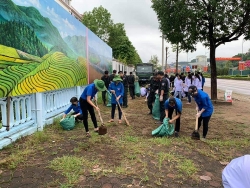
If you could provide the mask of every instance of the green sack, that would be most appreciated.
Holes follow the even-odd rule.
[[[174,124],[169,124],[169,118],[164,118],[163,123],[163,124],[156,129],[152,131],[152,135],[155,136],[171,136],[174,132]]]
[[[160,105],[159,96],[157,93],[155,96],[155,100],[152,111],[153,118],[156,120],[160,120]]]
[[[140,97],[140,89],[139,82],[135,82],[135,95],[138,97]]]
[[[108,102],[106,106],[109,107],[111,107],[111,100],[112,94],[107,90],[106,94],[107,102]]]
[[[67,116],[67,117],[61,120],[60,123],[60,124],[64,130],[72,130],[75,126],[75,117],[73,116]]]

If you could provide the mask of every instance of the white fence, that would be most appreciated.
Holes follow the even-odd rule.
[[[37,131],[42,131],[45,125],[52,124],[54,118],[62,114],[69,106],[71,97],[75,97],[79,98],[85,86],[78,86],[70,88],[46,92],[20,96],[14,97],[11,98],[10,109],[10,116],[9,131],[6,130],[7,122],[7,102],[5,98],[0,98],[0,112],[1,122],[3,126],[0,130],[0,149],[10,144],[19,138],[24,136],[29,135]]]

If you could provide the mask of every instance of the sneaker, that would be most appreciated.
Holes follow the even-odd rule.
[[[174,135],[175,137],[179,137],[179,133],[175,131]]]
[[[202,138],[199,139],[203,142],[206,142],[206,139],[202,137]]]

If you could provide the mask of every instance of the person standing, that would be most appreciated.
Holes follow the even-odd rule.
[[[112,82],[114,77],[115,77],[115,76],[117,72],[117,70],[113,70],[112,74],[108,77],[110,77],[110,82]]]
[[[184,90],[186,95],[188,99],[188,103],[186,104],[191,104],[191,97],[189,92],[188,91],[189,87],[193,85],[193,79],[191,74],[188,74],[188,75],[185,82],[185,86]]]
[[[127,73],[125,70],[124,72],[122,80],[123,79],[124,90],[123,103],[123,107],[126,108],[128,107],[127,96],[129,84],[128,83],[128,76],[126,75]]]
[[[160,81],[159,89],[159,93],[160,107],[160,121],[163,122],[163,120],[165,117],[165,109],[164,105],[166,100],[168,99],[169,95],[169,88],[167,79],[164,76],[164,72],[162,71],[158,71],[157,76]]]
[[[135,99],[135,84],[134,86],[135,78],[134,76],[131,71],[130,74],[128,78],[129,89],[130,95],[132,99]]]
[[[105,70],[103,77],[102,75],[101,80],[103,80],[105,84],[105,87],[108,88],[110,83],[110,78],[108,74],[110,72],[106,71]],[[103,105],[106,106],[106,95],[107,91],[105,90],[106,91],[102,91],[102,95]]]
[[[119,75],[116,75],[113,80],[113,81],[110,85],[108,89],[112,93],[111,102],[112,106],[111,113],[111,120],[108,121],[110,122],[114,122],[114,118],[116,106],[119,101],[120,106],[121,104],[122,106],[123,98],[122,100],[124,93],[124,87],[121,81],[123,81],[122,80]],[[122,113],[119,105],[118,104],[119,119],[118,123],[122,123],[121,119],[122,115]]]
[[[149,94],[147,100],[147,104],[150,111],[148,114],[152,114],[153,104],[155,100],[155,93],[159,88],[159,80],[157,78],[157,74],[156,72],[152,78],[151,77],[150,83],[150,87]]]
[[[205,78],[201,72],[200,74],[202,81],[202,89],[201,89],[203,92],[203,88],[205,83]]]
[[[198,88],[196,89],[200,89],[201,91],[202,87],[202,81],[200,76],[197,72],[194,76],[195,77],[194,80],[194,85]]]
[[[94,108],[99,111],[100,110],[92,101],[98,91],[104,91],[108,89],[105,86],[105,85],[104,81],[96,79],[94,82],[88,85],[87,86],[84,90],[80,97],[80,106],[82,111],[83,117],[83,122],[87,136],[88,138],[90,135],[88,125],[88,112],[90,113],[91,119],[94,125],[95,130],[93,131],[98,132],[99,128],[98,130],[97,122],[94,110]]]
[[[194,99],[196,103],[196,109],[197,113],[196,115],[198,118],[198,130],[201,126],[202,120],[203,122],[203,136],[200,140],[205,141],[206,136],[208,132],[208,125],[213,112],[213,106],[211,100],[208,95],[208,94],[201,90],[197,89],[197,87],[195,86],[190,86],[189,88],[189,92],[190,94]]]
[[[72,110],[75,111],[71,114],[76,118],[76,121],[82,121],[83,119],[82,111],[80,105],[80,104],[77,98],[76,97],[72,97],[70,100],[71,105],[70,106],[64,113],[63,117],[62,118],[64,119],[68,113]]]
[[[182,103],[180,99],[174,97],[170,97],[167,101],[166,99],[164,106],[165,106],[165,117],[168,118],[169,118],[169,123],[173,124],[175,120],[176,121],[175,126],[175,137],[179,137],[180,125],[180,118],[182,111]],[[175,110],[176,115],[172,120],[172,115],[174,111]]]
[[[177,78],[175,81],[175,90],[174,97],[176,97],[180,99],[182,99],[183,84],[183,80],[182,80],[180,75],[179,74],[175,77]]]

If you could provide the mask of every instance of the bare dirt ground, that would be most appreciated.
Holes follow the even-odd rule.
[[[181,130],[179,138],[170,137],[156,138],[152,137],[150,132],[159,126],[151,116],[147,115],[148,111],[144,98],[137,98],[134,100],[129,100],[129,107],[124,110],[131,127],[116,122],[111,124],[105,123],[108,128],[108,134],[100,136],[93,132],[93,125],[90,123],[91,133],[91,138],[86,138],[82,123],[78,124],[74,130],[70,131],[63,131],[57,121],[52,125],[46,127],[44,131],[21,139],[11,145],[0,151],[0,187],[21,188],[21,187],[30,188],[56,187],[97,188],[146,187],[150,187],[155,188],[159,187],[186,188],[194,187],[198,188],[207,187],[222,187],[221,180],[221,173],[226,164],[234,158],[249,153],[250,145],[250,136],[249,114],[250,110],[248,96],[233,94],[234,101],[232,106],[225,106],[215,105],[215,111],[211,119],[209,126],[209,131],[206,142],[192,140],[190,136],[193,131],[195,123],[195,106],[192,100],[192,105],[187,105],[185,100],[183,100],[183,113],[181,119]],[[110,108],[106,107],[100,105],[103,118],[106,123],[110,117]],[[209,181],[202,180],[201,176],[209,177]],[[223,91],[218,93],[219,98],[223,98]],[[210,92],[208,87],[204,91]]]

